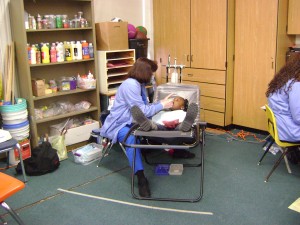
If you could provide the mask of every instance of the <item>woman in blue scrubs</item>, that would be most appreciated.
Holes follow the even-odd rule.
[[[300,100],[299,102],[300,94],[300,53],[295,53],[282,69],[276,74],[269,84],[266,94],[268,101],[269,106],[274,113],[276,120],[279,138],[281,141],[294,142],[300,142]]]
[[[138,58],[137,60],[128,74],[128,78],[120,85],[117,91],[114,103],[101,129],[101,136],[109,138],[115,143],[118,142],[122,142],[127,133],[132,125],[133,119],[131,113],[131,108],[134,106],[138,106],[147,117],[151,117],[163,109],[172,107],[173,103],[172,99],[165,99],[155,103],[149,104],[146,93],[145,83],[146,84],[150,82],[154,72],[158,69],[156,62],[146,58]],[[144,174],[144,170],[140,148],[136,152],[135,170],[138,180],[139,194],[143,197],[150,197],[151,195],[148,182]],[[134,148],[126,148],[126,153],[131,167],[132,165]],[[127,144],[134,144],[135,139],[132,135],[127,140]]]

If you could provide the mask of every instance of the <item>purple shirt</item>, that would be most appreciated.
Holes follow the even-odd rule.
[[[120,129],[121,129],[127,125],[131,125],[133,119],[130,110],[132,106],[137,105],[143,112],[147,117],[151,117],[161,110],[163,109],[163,105],[159,102],[152,104],[147,104],[143,101],[141,93],[146,94],[146,90],[145,86],[140,84],[136,79],[128,78],[122,83],[118,89],[114,102],[109,114],[106,119],[100,131],[101,136],[106,137],[112,139],[114,144],[117,140],[117,135]]]
[[[288,87],[292,80],[289,80],[281,89],[272,94],[268,98],[268,103],[270,107],[274,113],[276,119],[279,138],[280,140],[285,141],[296,142],[300,142],[300,99],[299,101],[300,95],[300,82],[295,82],[287,93],[284,92]]]

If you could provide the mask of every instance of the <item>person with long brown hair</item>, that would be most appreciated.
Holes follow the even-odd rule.
[[[171,108],[173,105],[173,100],[167,98],[155,103],[149,104],[147,98],[145,84],[149,83],[154,73],[158,67],[155,61],[145,58],[139,58],[128,73],[128,77],[119,87],[117,91],[114,103],[100,131],[101,136],[111,139],[114,143],[123,141],[133,123],[133,118],[131,112],[131,108],[134,106],[138,106],[145,116],[150,117],[165,108]],[[141,153],[140,149],[137,149],[136,153],[135,170],[138,180],[139,194],[143,197],[150,197],[151,195],[148,181],[145,176]],[[126,150],[126,155],[132,167],[134,149],[127,147]],[[135,137],[131,135],[127,140],[127,144],[135,144]]]
[[[266,92],[266,96],[268,99],[269,108],[270,107],[274,113],[276,120],[279,138],[281,141],[296,142],[300,142],[300,100],[299,102],[300,94],[300,53],[295,53],[289,60],[280,70],[269,83],[268,88]]]

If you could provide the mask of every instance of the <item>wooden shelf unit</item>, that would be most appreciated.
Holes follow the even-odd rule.
[[[31,140],[32,147],[37,146],[40,136],[49,133],[51,125],[57,124],[71,117],[91,116],[94,120],[99,120],[100,110],[99,86],[92,90],[85,90],[79,89],[55,93],[39,97],[34,97],[32,91],[31,80],[38,78],[45,79],[46,83],[50,80],[54,79],[56,80],[63,76],[68,77],[78,76],[76,74],[87,74],[90,70],[98,82],[97,59],[97,55],[93,58],[85,60],[67,61],[58,63],[40,64],[30,65],[28,62],[27,43],[34,44],[43,42],[47,43],[70,41],[78,41],[85,40],[89,43],[93,43],[94,49],[96,45],[94,22],[94,5],[93,0],[59,0],[43,1],[39,0],[35,1],[29,0],[15,0],[10,2],[10,15],[13,38],[16,48],[16,65],[18,72],[18,79],[20,86],[20,96],[27,100],[30,118]],[[79,11],[83,11],[83,17],[89,22],[90,26],[83,28],[71,28],[51,29],[29,30],[25,30],[25,11],[33,16],[50,14],[59,15],[67,14],[69,19],[72,19]],[[83,100],[89,101],[92,105],[88,110],[83,110],[45,118],[39,120],[35,118],[35,109],[44,106],[48,106],[52,103],[60,101],[68,101],[75,104]]]
[[[115,94],[118,87],[127,77],[127,74],[135,62],[135,49],[128,49],[126,50],[100,51],[97,51],[99,61],[98,62],[100,73],[99,85],[100,87],[100,93],[104,95],[110,96]]]

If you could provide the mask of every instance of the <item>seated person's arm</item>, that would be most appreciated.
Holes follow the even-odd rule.
[[[293,119],[295,123],[299,124],[300,127],[300,104],[299,100],[300,94],[300,82],[295,82],[292,87],[291,91],[289,93],[289,103],[292,116]]]

